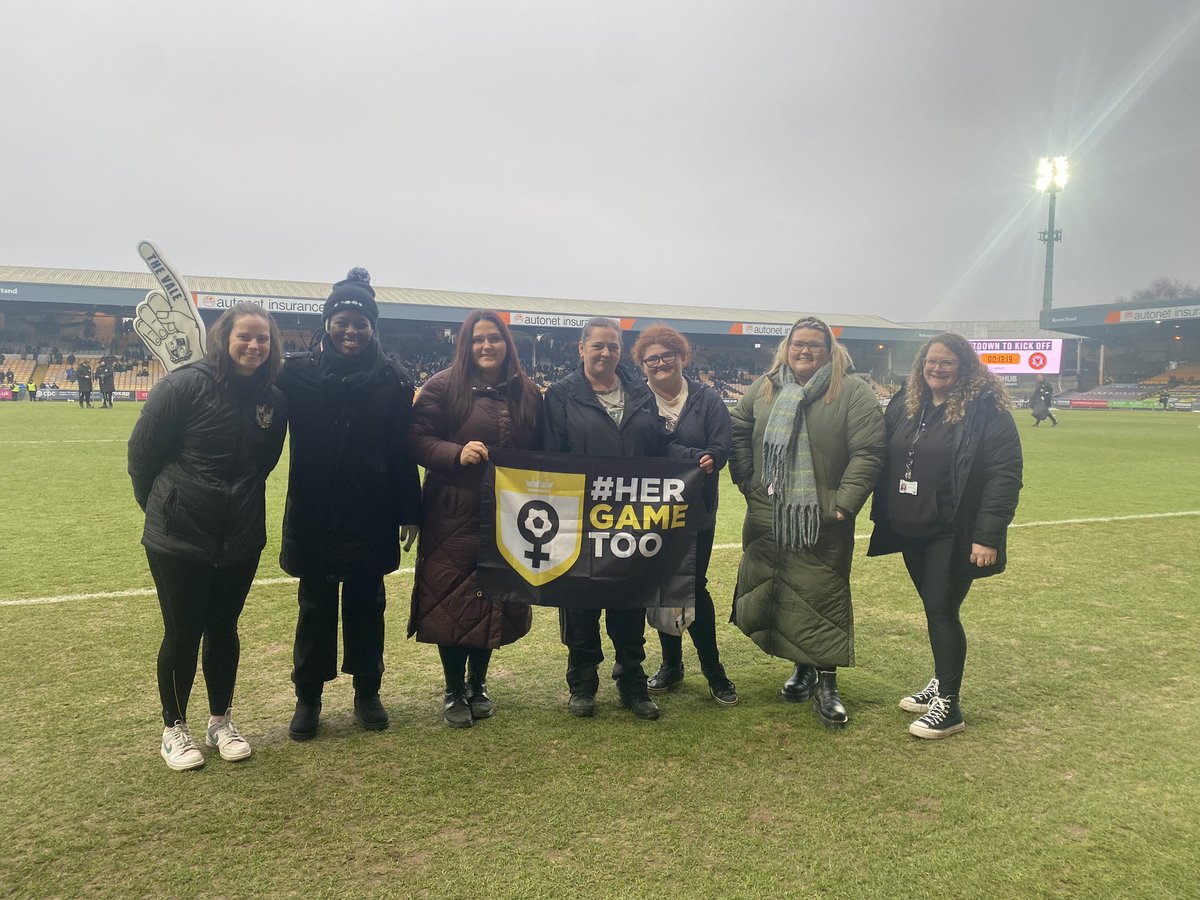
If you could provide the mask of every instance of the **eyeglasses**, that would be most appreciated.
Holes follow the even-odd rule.
[[[806,349],[811,353],[815,354],[820,351],[824,351],[826,348],[825,342],[812,342],[794,341],[790,343],[790,348],[798,352]]]
[[[958,368],[960,364],[957,359],[939,359],[927,358],[924,362],[925,367],[932,369],[943,368],[949,370],[953,370]]]
[[[642,360],[643,365],[654,368],[661,366],[672,366],[677,360],[679,355],[675,352],[668,352],[658,355],[646,357]]]

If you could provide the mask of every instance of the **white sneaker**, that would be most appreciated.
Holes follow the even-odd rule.
[[[171,770],[184,771],[201,767],[205,764],[204,757],[194,741],[186,724],[177,720],[175,725],[164,729],[160,753]]]
[[[241,736],[231,717],[231,710],[227,710],[226,714],[217,722],[209,725],[206,731],[206,745],[210,748],[217,748],[223,760],[236,761],[245,759],[251,756],[252,750],[247,740]]]

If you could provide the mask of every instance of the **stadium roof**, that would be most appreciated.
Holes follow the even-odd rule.
[[[727,320],[731,317],[789,325],[809,310],[786,311],[756,310],[742,308],[688,307],[673,305],[551,298],[391,287],[374,285],[378,302],[440,306],[471,310],[479,307],[514,309],[529,312],[587,315],[608,314],[643,319],[684,317],[705,320]],[[9,281],[53,285],[130,289],[143,292],[156,287],[157,283],[149,273],[0,266],[0,282]],[[186,275],[189,287],[196,293],[325,300],[332,284],[324,283]],[[831,325],[886,328],[904,328],[882,317],[830,313],[818,314]]]

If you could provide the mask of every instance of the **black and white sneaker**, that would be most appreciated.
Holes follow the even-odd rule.
[[[939,696],[933,698],[928,712],[909,726],[909,732],[915,736],[927,739],[936,739],[943,738],[964,730],[965,723],[955,696]]]
[[[925,713],[929,711],[932,700],[939,695],[939,683],[937,678],[933,678],[923,690],[902,698],[899,702],[899,707],[906,712],[915,713]]]

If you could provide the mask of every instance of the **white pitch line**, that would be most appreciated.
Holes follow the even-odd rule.
[[[110,592],[72,594],[44,597],[9,599],[0,600],[0,607],[54,604],[95,599],[111,599],[155,595],[153,587]],[[1070,525],[1095,524],[1130,521],[1200,516],[1200,510],[1183,511],[1103,517],[1081,518],[1028,522],[1013,524],[1010,528],[1025,528]],[[267,586],[294,583],[298,580],[290,577],[255,579],[254,586]],[[741,549],[741,543],[714,544],[713,550]],[[414,573],[414,568],[406,566],[386,577]],[[855,534],[856,540],[868,539],[869,534]]]
[[[1011,529],[1022,528],[1085,524],[1094,524],[1139,520],[1200,516],[1200,510],[1190,510],[1173,512],[1102,517],[1026,522],[1009,525]],[[714,545],[713,550],[739,549],[743,546],[739,543],[724,544]],[[855,540],[864,540],[870,537],[869,533],[855,534]]]
[[[156,588],[139,588],[119,591],[71,594],[45,597],[10,599],[0,600],[0,607],[56,604],[83,600],[124,598],[131,597],[152,596],[156,594]],[[254,586],[268,586],[295,583],[299,580],[292,577],[274,577],[270,578],[257,579],[253,582]],[[415,569],[410,567],[400,569],[384,577],[414,573]]]

